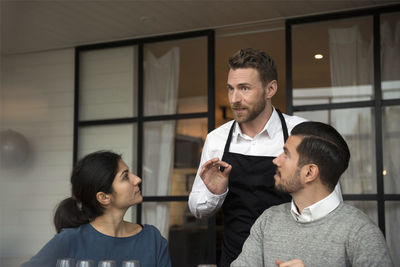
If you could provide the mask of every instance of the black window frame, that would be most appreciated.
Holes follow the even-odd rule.
[[[145,38],[141,38],[126,40],[79,46],[75,47],[74,76],[74,103],[73,158],[73,164],[75,165],[78,159],[78,133],[79,129],[89,126],[96,126],[137,123],[137,175],[142,178],[143,154],[143,126],[145,122],[189,119],[206,118],[208,122],[208,132],[212,131],[215,127],[215,34],[214,30],[208,29],[198,31],[178,33]],[[207,37],[207,111],[205,112],[150,116],[145,116],[143,112],[144,96],[144,62],[143,47],[147,44],[169,41],[174,41],[199,37]],[[111,48],[123,47],[125,46],[137,46],[138,50],[138,89],[137,116],[120,118],[93,120],[79,120],[80,65],[80,59],[81,53],[89,51]],[[215,216],[208,218],[208,230],[207,234],[209,242],[207,250],[207,258],[208,262],[216,262],[216,235]],[[181,196],[143,196],[143,202],[188,202],[188,194]],[[142,202],[136,206],[137,223],[142,223]]]
[[[351,201],[376,201],[377,205],[378,225],[385,236],[386,235],[385,226],[385,201],[400,201],[400,194],[385,194],[384,189],[383,164],[382,108],[390,106],[396,106],[400,105],[400,99],[382,99],[381,80],[380,31],[380,17],[382,14],[400,12],[400,5],[396,4],[387,6],[365,9],[310,16],[295,18],[286,20],[285,26],[286,48],[286,105],[288,114],[294,114],[292,112],[357,108],[364,107],[374,108],[375,126],[374,132],[375,136],[376,160],[377,194],[343,194],[343,199]],[[332,20],[357,18],[363,16],[373,16],[373,48],[374,70],[374,100],[324,104],[310,105],[293,105],[293,68],[292,62],[293,58],[292,49],[292,28],[298,24],[308,24],[322,22]]]

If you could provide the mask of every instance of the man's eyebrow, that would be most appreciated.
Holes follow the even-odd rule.
[[[283,149],[285,153],[285,154],[290,155],[290,153],[288,149],[286,149],[288,148],[284,146]]]
[[[241,87],[246,86],[251,86],[251,84],[249,83],[243,82],[245,83],[240,83],[237,85]]]
[[[251,86],[251,84],[246,82],[241,83],[237,84],[238,88],[239,87],[247,86],[247,87]],[[227,83],[228,88],[229,87],[230,87],[234,88],[233,87],[231,84]]]

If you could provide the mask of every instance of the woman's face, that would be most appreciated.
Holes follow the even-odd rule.
[[[129,171],[128,166],[120,159],[118,166],[118,171],[115,177],[112,185],[113,191],[112,196],[112,200],[113,206],[124,209],[136,204],[140,203],[143,199],[139,186],[141,182],[141,178],[140,178]]]

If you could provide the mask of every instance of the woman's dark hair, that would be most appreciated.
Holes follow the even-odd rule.
[[[302,137],[302,141],[297,147],[297,151],[299,154],[299,159],[298,166],[300,167],[311,163],[316,164],[319,168],[321,181],[328,186],[330,190],[334,189],[340,177],[347,168],[349,163],[350,156],[350,152],[347,144],[343,137],[331,126],[320,122],[308,121],[299,124],[292,129],[291,135]]]
[[[113,192],[112,184],[118,171],[118,164],[122,156],[109,151],[98,151],[87,155],[76,163],[72,171],[71,177],[72,191],[72,196],[60,202],[56,210],[54,217],[54,225],[58,234],[62,228],[70,228],[78,226],[91,221],[97,217],[103,214],[104,210],[103,206],[97,201],[96,195],[99,191],[108,194]]]

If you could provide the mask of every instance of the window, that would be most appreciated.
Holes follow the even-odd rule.
[[[398,119],[400,108],[400,40],[400,12],[392,8],[375,9],[293,19],[287,21],[286,27],[287,45],[287,83],[288,87],[287,106],[293,113],[311,120],[321,121],[332,125],[342,133],[351,150],[350,166],[340,179],[344,200],[362,209],[378,225],[385,235],[395,265],[400,265],[400,253],[398,224],[400,223],[400,190],[398,162],[400,158],[398,151],[400,145]],[[322,54],[324,58],[316,60],[314,54]]]
[[[126,214],[125,219],[134,222],[155,225],[169,242],[172,262],[173,266],[182,266],[207,262],[215,258],[215,247],[207,245],[209,237],[216,234],[208,227],[208,221],[196,220],[188,210],[187,201],[199,163],[202,146],[208,131],[214,128],[214,50],[213,43],[214,33],[210,31],[197,32],[159,37],[78,47],[76,51],[76,79],[74,143],[74,161],[91,152],[103,149],[112,150],[120,154],[132,171],[142,178],[142,186],[143,203],[131,208]]]

